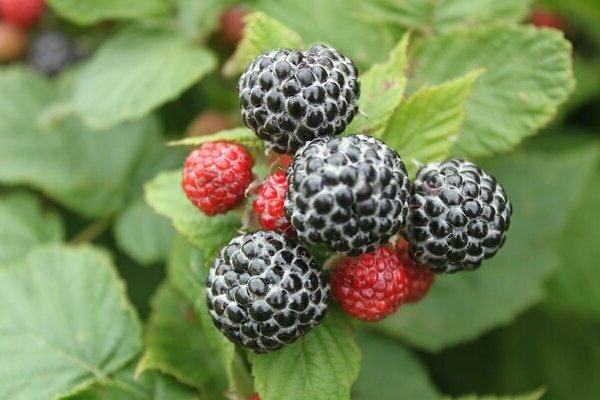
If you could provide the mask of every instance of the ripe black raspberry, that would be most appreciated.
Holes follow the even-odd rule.
[[[441,163],[432,163],[420,169],[412,188],[406,234],[411,255],[419,262],[429,266],[436,272],[451,272],[477,269],[484,259],[492,257],[504,245],[512,211],[512,207],[502,186],[497,183],[494,177],[490,176],[473,163],[462,160],[451,160]]]
[[[81,57],[80,51],[68,36],[58,31],[47,31],[40,34],[34,38],[29,48],[28,61],[29,65],[40,73],[51,76],[56,74],[78,61]]]
[[[238,236],[222,249],[210,270],[207,281],[207,303],[210,314],[216,327],[233,342],[239,343],[258,353],[264,353],[278,349],[306,333],[324,318],[330,293],[330,288],[310,254],[298,242],[271,231],[259,231],[257,232]]]
[[[259,56],[249,63],[238,84],[242,117],[245,124],[256,132],[275,151],[281,153],[293,153],[306,142],[318,137],[336,135],[342,132],[354,117],[358,109],[357,102],[360,92],[357,69],[353,62],[334,49],[321,45],[316,45],[305,51],[286,49],[274,50]]]
[[[331,250],[353,256],[359,255],[373,250],[386,242],[403,227],[406,217],[410,184],[405,167],[399,155],[378,139],[362,135],[352,135],[340,138],[327,137],[315,139],[299,150],[287,173],[289,189],[285,204],[285,214],[297,231],[299,240],[308,244],[324,243]]]

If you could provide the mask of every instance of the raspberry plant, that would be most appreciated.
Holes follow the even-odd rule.
[[[598,121],[600,41],[594,18],[600,16],[598,6],[581,0],[564,5],[548,0],[552,10],[541,13],[529,0],[486,1],[302,0],[207,1],[183,0],[0,0],[0,301],[0,399],[188,399],[337,400],[454,398],[467,393],[500,394],[466,399],[600,398],[594,373],[598,368],[598,234],[599,171]]]

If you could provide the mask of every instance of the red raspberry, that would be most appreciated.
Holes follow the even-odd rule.
[[[371,252],[355,257],[345,257],[333,271],[332,280],[333,293],[341,307],[346,313],[365,321],[378,321],[395,312],[405,299],[407,287],[407,278],[398,256],[391,246],[383,246]]]
[[[261,399],[258,393],[255,393],[249,397],[248,400],[261,400]]]
[[[258,189],[257,197],[253,204],[254,211],[258,216],[261,227],[267,230],[275,231],[286,234],[289,236],[295,236],[295,231],[289,222],[285,217],[284,212],[284,204],[285,198],[288,188],[285,171],[279,171],[271,175],[267,176],[264,182]]]
[[[407,291],[405,301],[408,303],[414,303],[420,301],[427,293],[435,278],[433,271],[424,265],[418,263],[411,258],[408,251],[408,245],[407,241],[403,239],[399,239],[396,245],[397,254],[407,276]]]
[[[26,52],[28,44],[28,39],[27,34],[18,27],[0,20],[0,64],[12,62],[17,60]]]
[[[545,8],[537,7],[532,12],[530,15],[529,20],[530,23],[538,27],[546,27],[556,29],[556,30],[565,31],[565,23],[563,19],[560,15],[553,12]]]
[[[245,197],[245,192],[253,178],[252,172],[253,160],[246,150],[237,144],[224,142],[204,143],[199,149],[193,150],[186,160],[183,172],[182,188],[189,200],[206,214],[210,216],[226,212],[235,208]]]
[[[236,47],[243,37],[243,32],[245,25],[244,17],[248,14],[248,9],[244,6],[235,6],[228,9],[220,16],[219,25],[219,35],[223,42],[232,47]]]
[[[0,0],[0,13],[4,18],[7,21],[17,26],[27,28],[36,22],[45,9],[45,0]]]
[[[207,110],[197,116],[189,125],[185,134],[188,137],[209,135],[220,131],[234,128],[235,124],[232,119],[227,114],[217,111]]]
[[[267,160],[270,165],[277,165],[284,169],[285,169],[291,165],[293,161],[292,157],[286,154],[279,154],[272,152],[268,156]]]

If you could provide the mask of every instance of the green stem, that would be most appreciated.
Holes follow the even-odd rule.
[[[233,359],[231,365],[231,371],[232,383],[231,381],[232,390],[242,399],[247,399],[255,392],[253,381],[250,370],[250,367],[242,351],[236,346]]]
[[[98,238],[110,225],[110,219],[100,219],[93,222],[87,226],[77,234],[71,238],[70,243],[73,244],[77,244],[85,242],[91,242]]]

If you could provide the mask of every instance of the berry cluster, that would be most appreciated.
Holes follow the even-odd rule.
[[[253,190],[252,157],[239,145],[225,142],[207,143],[192,152],[185,163],[182,186],[190,201],[208,215],[224,213],[238,207],[247,195],[254,194],[253,209],[262,231],[238,236],[222,249],[210,270],[207,282],[207,304],[214,323],[229,339],[260,353],[276,350],[307,332],[322,320],[327,309],[330,292],[346,313],[365,321],[378,321],[395,312],[401,304],[417,302],[425,296],[434,280],[434,272],[452,272],[477,269],[484,259],[492,257],[505,243],[512,207],[503,188],[489,175],[471,162],[460,160],[432,163],[421,168],[412,184],[400,155],[379,139],[357,133],[339,137],[356,113],[359,94],[358,72],[352,61],[333,49],[317,44],[307,51],[284,49],[274,50],[259,56],[249,63],[238,84],[242,117],[245,123],[276,152],[293,154],[293,159],[279,160],[280,169],[266,177],[260,186]],[[334,269],[328,281],[305,246],[321,245],[343,256],[331,258]]]
[[[51,77],[61,72],[81,59],[83,55],[80,49],[68,35],[60,31],[42,29],[37,31],[30,40],[29,32],[45,13],[45,0],[0,0],[0,63],[6,63],[18,61],[22,58],[26,58],[28,65],[38,72]]]

